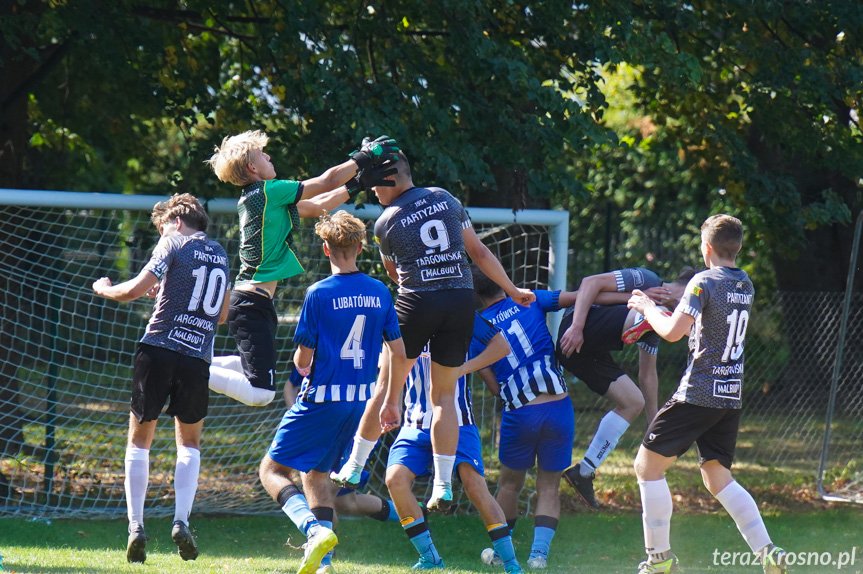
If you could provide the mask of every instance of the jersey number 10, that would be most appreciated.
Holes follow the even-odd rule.
[[[196,312],[203,302],[203,310],[209,316],[217,316],[220,312],[223,299],[227,285],[227,278],[224,270],[220,268],[213,268],[208,275],[208,270],[206,266],[200,266],[191,272],[196,280],[192,295],[189,302],[188,309],[189,312]],[[206,294],[204,292],[206,286]]]

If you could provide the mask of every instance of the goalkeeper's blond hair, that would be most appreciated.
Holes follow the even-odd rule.
[[[321,216],[315,226],[315,233],[328,245],[331,250],[352,251],[358,244],[362,244],[366,236],[366,227],[363,221],[345,211],[339,211],[333,214],[325,214]]]
[[[223,139],[221,146],[215,146],[215,152],[210,159],[204,162],[209,164],[220,181],[232,183],[237,186],[243,186],[249,183],[248,164],[254,161],[268,143],[269,138],[265,133],[259,130],[252,130],[233,136],[228,136]]]

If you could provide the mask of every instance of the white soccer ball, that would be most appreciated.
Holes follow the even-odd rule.
[[[492,565],[494,561],[495,553],[494,548],[485,548],[481,554],[481,562],[487,565]]]

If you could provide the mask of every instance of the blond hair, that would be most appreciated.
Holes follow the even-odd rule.
[[[220,147],[216,146],[213,156],[204,162],[210,165],[220,181],[232,183],[237,186],[243,186],[249,183],[248,164],[254,161],[268,143],[268,136],[260,130],[252,130],[233,136],[228,136],[224,138]]]
[[[322,240],[326,242],[330,249],[338,249],[342,250],[351,248],[363,242],[366,236],[366,228],[365,223],[356,217],[345,211],[339,211],[333,214],[326,213],[321,216],[315,226],[315,232]]]
[[[708,218],[701,226],[701,232],[702,240],[710,245],[719,257],[728,260],[734,260],[742,245],[744,233],[743,226],[740,220],[732,216],[724,214],[717,214]]]
[[[209,216],[197,198],[187,193],[173,195],[170,199],[156,204],[151,215],[151,221],[157,229],[161,230],[163,224],[178,217],[187,225],[199,231],[205,231],[209,223]]]

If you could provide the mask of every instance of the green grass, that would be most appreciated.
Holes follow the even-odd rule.
[[[193,524],[202,554],[195,562],[182,562],[170,538],[170,520],[148,520],[147,529],[150,539],[146,565],[131,565],[125,562],[126,522],[77,520],[27,521],[20,519],[0,519],[0,546],[7,572],[59,574],[131,572],[143,574],[204,573],[266,574],[296,571],[301,555],[299,533],[284,515],[256,517],[198,517]],[[642,556],[642,533],[639,513],[581,513],[562,516],[549,561],[549,572],[633,573]],[[856,563],[838,571],[859,574],[863,569],[863,508],[845,506],[800,514],[775,514],[764,518],[776,543],[790,550],[839,554],[857,546]],[[417,555],[397,524],[363,520],[344,520],[338,529],[341,542],[334,563],[339,573],[365,574],[407,573]],[[761,572],[760,568],[714,565],[714,552],[743,552],[747,548],[730,518],[723,512],[675,515],[672,520],[672,543],[686,574],[709,572]],[[503,571],[480,564],[479,553],[490,543],[478,516],[441,517],[433,515],[430,520],[433,537],[450,571],[488,573]],[[524,564],[532,537],[532,520],[522,518],[516,526],[515,544],[520,559]],[[793,572],[837,572],[836,566],[797,567]],[[284,545],[287,537],[297,549]]]

